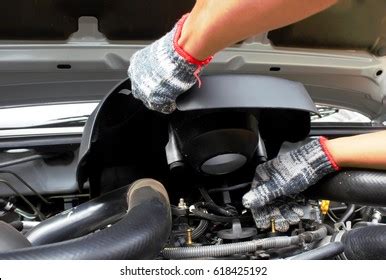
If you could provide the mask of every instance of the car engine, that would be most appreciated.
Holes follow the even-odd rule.
[[[275,216],[271,219],[269,229],[258,229],[250,212],[241,204],[242,196],[250,189],[255,167],[310,140],[310,115],[318,112],[303,85],[282,79],[252,75],[221,75],[204,77],[202,90],[193,89],[178,100],[178,111],[170,115],[163,115],[148,110],[130,95],[130,80],[125,80],[110,92],[90,117],[86,125],[80,146],[65,146],[60,149],[28,149],[21,151],[22,157],[0,166],[0,172],[13,178],[4,177],[0,182],[9,189],[0,193],[0,259],[226,259],[249,260],[301,259],[386,259],[386,172],[366,170],[345,170],[327,177],[303,193],[281,199],[298,205],[302,213],[300,221],[285,232],[278,231],[275,225]],[[40,176],[38,171],[31,180],[23,179],[23,172],[10,168],[20,164],[42,160],[36,168],[42,172],[64,166],[73,167],[72,178],[59,172],[54,183],[68,188],[52,187],[46,190],[34,186]],[[15,187],[15,181],[24,186],[24,192]]]

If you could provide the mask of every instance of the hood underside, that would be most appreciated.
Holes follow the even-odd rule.
[[[194,6],[195,0],[165,0],[161,1],[143,0],[117,0],[113,1],[99,0],[55,0],[51,1],[39,0],[35,1],[23,0],[15,0],[2,3],[2,23],[0,27],[0,40],[66,40],[78,30],[78,19],[83,16],[91,16],[97,18],[99,23],[98,29],[109,40],[153,40],[160,37],[168,31],[182,14],[187,12]],[[385,19],[386,1],[354,0],[341,0],[337,5],[317,15],[292,25],[270,32],[268,38],[277,46],[305,47],[310,48],[358,49],[371,51],[375,55],[386,55],[386,23]]]
[[[180,17],[191,9],[196,0],[165,0],[161,1],[143,0],[51,0],[13,0],[2,4],[0,32],[0,106],[18,106],[51,102],[98,101],[120,80],[126,77],[126,71],[132,54],[167,32]],[[250,38],[217,54],[214,60],[205,70],[205,74],[222,74],[231,73],[269,75],[296,81],[303,83],[314,100],[319,103],[336,105],[360,111],[374,119],[386,120],[385,84],[384,75],[386,48],[386,1],[356,0],[341,0],[333,7],[315,16],[289,26]]]

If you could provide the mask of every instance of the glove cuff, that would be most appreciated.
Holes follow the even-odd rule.
[[[178,40],[181,34],[183,26],[188,16],[186,14],[175,26],[171,31],[161,38],[145,48],[137,52],[132,56],[130,65],[128,70],[128,74],[131,79],[133,96],[141,101],[150,109],[158,111],[167,114],[173,112],[176,108],[176,99],[179,95],[192,87],[198,81],[200,85],[199,74],[203,66],[210,62],[211,58],[201,61],[197,60],[178,45]]]
[[[319,137],[319,138],[312,141],[300,148],[300,150],[295,150],[292,156],[299,159],[299,162],[304,162],[308,164],[308,167],[303,170],[304,174],[308,174],[307,176],[309,180],[309,185],[314,184],[323,177],[328,174],[339,170],[340,169],[336,162],[327,148],[326,143],[327,139],[323,137]]]
[[[197,66],[197,67],[201,67],[205,66],[210,63],[210,62],[213,58],[213,56],[210,56],[204,60],[199,60],[197,59],[186,51],[178,44],[178,40],[180,39],[183,27],[189,15],[190,14],[186,14],[177,22],[176,27],[176,31],[173,39],[173,43],[175,51],[183,58],[188,62]]]
[[[324,137],[320,137],[319,140],[321,146],[323,151],[325,154],[331,165],[335,171],[339,171],[341,169],[328,149],[327,144],[328,139]]]

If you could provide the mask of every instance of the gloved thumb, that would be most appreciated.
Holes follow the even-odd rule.
[[[255,208],[257,208],[265,206],[269,201],[268,195],[267,195],[269,191],[267,187],[263,185],[256,188],[253,188],[243,196],[242,201],[244,207],[248,209]]]

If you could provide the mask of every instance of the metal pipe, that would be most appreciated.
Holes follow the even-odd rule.
[[[345,223],[350,217],[354,212],[356,207],[356,205],[354,204],[349,204],[347,207],[346,211],[344,213],[338,221],[338,223]]]

